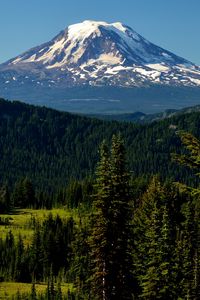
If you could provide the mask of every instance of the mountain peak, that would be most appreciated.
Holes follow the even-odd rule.
[[[81,65],[85,64],[89,61],[96,59],[102,61],[102,57],[106,58],[105,64],[118,64],[127,60],[127,55],[134,63],[133,54],[134,47],[137,53],[138,44],[142,37],[141,37],[130,28],[119,22],[111,23],[100,21],[85,20],[81,23],[71,25],[54,38],[52,41],[30,50],[17,57],[9,62],[10,65],[20,65],[30,63],[41,63],[48,68],[53,68],[64,67],[72,65]],[[145,39],[143,39],[144,43]]]
[[[94,31],[98,29],[100,26],[108,29],[115,28],[119,30],[124,31],[126,30],[126,26],[121,23],[122,22],[108,23],[103,21],[85,20],[83,22],[71,25],[67,28],[68,31],[72,30],[75,32],[85,31],[90,30]]]
[[[152,43],[127,26],[120,22],[108,23],[103,21],[85,20],[83,22],[71,25],[56,36],[51,41],[29,50],[15,58],[0,66],[0,70],[6,71],[10,69],[5,81],[10,83],[9,74],[12,69],[12,75],[11,80],[17,81],[17,74],[25,74],[25,79],[34,77],[33,81],[39,82],[38,84],[56,85],[60,86],[61,82],[63,87],[86,84],[91,85],[135,86],[147,86],[150,84],[157,84],[187,86],[200,86],[200,68],[196,66],[192,63]]]

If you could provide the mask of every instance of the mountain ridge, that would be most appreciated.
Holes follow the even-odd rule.
[[[177,134],[177,130],[186,130],[194,134],[199,139],[200,112],[193,112],[189,114],[177,116],[157,122],[144,125],[113,121],[111,122],[88,118],[84,116],[77,115],[56,111],[48,108],[29,105],[17,101],[11,102],[0,99],[0,184],[7,183],[12,185],[23,177],[29,177],[37,187],[42,187],[46,190],[52,191],[58,187],[64,186],[73,179],[82,179],[93,174],[94,169],[98,160],[98,152],[99,146],[103,140],[110,141],[113,134],[121,133],[126,142],[128,163],[135,176],[155,174],[160,173],[164,176],[182,179],[183,178],[188,181],[194,182],[194,178],[189,170],[185,172],[171,161],[170,153],[180,150],[180,141]]]
[[[92,115],[88,114],[87,116],[92,117],[90,118],[95,118],[103,120],[125,122],[131,122],[141,124],[145,124],[157,121],[161,121],[165,119],[170,119],[170,118],[186,114],[195,113],[200,112],[200,105],[195,105],[197,106],[188,107],[177,110],[178,109],[168,109],[162,112],[151,114],[146,114],[139,111],[133,113],[119,114],[109,114],[105,115],[101,114]]]

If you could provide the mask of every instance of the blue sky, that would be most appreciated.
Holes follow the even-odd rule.
[[[69,25],[88,19],[93,20],[112,22],[120,21],[130,26],[136,31],[152,42],[185,58],[199,65],[200,65],[200,0],[2,0],[0,4],[0,62],[3,62],[27,50],[32,47],[48,41],[52,38],[60,31]]]

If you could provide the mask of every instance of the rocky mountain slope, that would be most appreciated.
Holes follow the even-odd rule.
[[[74,101],[79,100],[90,101],[95,99],[108,98],[104,95],[94,92],[90,98],[88,93],[83,93],[82,98],[76,96],[79,88],[90,87],[99,87],[142,88],[148,88],[153,86],[200,88],[200,67],[191,62],[155,45],[144,38],[128,26],[118,22],[109,24],[105,22],[89,21],[84,22],[72,25],[61,32],[49,42],[33,48],[18,56],[0,65],[0,95],[12,99],[17,97],[23,100],[34,101],[41,99],[46,100],[45,104],[52,101]],[[76,91],[71,98],[67,91],[70,88],[76,88]],[[74,105],[77,106],[77,103],[68,105],[68,109],[73,110]],[[114,102],[115,99],[112,94],[108,99]]]
[[[109,24],[104,22],[84,21],[83,23],[72,25],[63,31],[50,41],[40,46],[36,47],[1,65],[0,70],[4,75],[4,83],[8,85],[16,81],[20,84],[32,83],[37,85],[64,86],[69,86],[85,84],[96,85],[138,86],[142,86],[152,83],[158,83],[174,85],[186,85],[193,86],[200,85],[200,68],[192,63],[178,56],[151,43],[129,27],[119,23],[115,23]]]

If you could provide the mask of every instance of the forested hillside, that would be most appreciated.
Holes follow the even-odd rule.
[[[6,183],[10,186],[23,177],[27,177],[33,182],[36,187],[48,190],[54,190],[64,186],[72,179],[80,179],[92,175],[98,158],[98,149],[99,145],[103,139],[110,140],[112,135],[119,132],[121,133],[125,141],[127,152],[129,168],[133,176],[145,175],[159,173],[164,177],[170,177],[189,182],[192,174],[189,169],[183,170],[170,161],[170,153],[180,151],[180,141],[177,135],[177,131],[183,129],[192,133],[198,137],[200,124],[200,112],[182,115],[158,122],[146,125],[136,125],[129,123],[107,122],[66,113],[60,112],[42,107],[36,107],[18,102],[10,102],[2,99],[0,102],[0,179],[1,183]]]
[[[194,188],[178,183],[161,181],[158,175],[149,178],[147,186],[142,188],[137,179],[131,180],[131,172],[127,169],[126,158],[126,151],[121,135],[113,135],[111,143],[102,142],[99,151],[99,160],[96,167],[92,193],[88,193],[87,197],[92,199],[89,207],[85,201],[75,209],[62,208],[49,211],[43,210],[21,209],[11,208],[9,215],[0,214],[0,298],[12,300],[89,300],[128,300],[137,299],[152,300],[156,299],[171,300],[189,299],[194,300],[199,299],[200,291],[200,278],[199,274],[200,258],[200,248],[199,199],[200,191],[199,187]],[[200,141],[190,134],[181,132],[180,138],[188,151],[187,155],[174,154],[173,159],[178,163],[195,169],[198,174],[200,168],[199,157]],[[76,199],[76,193],[71,192],[72,199]],[[1,200],[6,198],[3,194],[1,189]],[[8,289],[12,287],[14,291]]]
[[[194,113],[182,115],[145,125],[97,120],[45,108],[31,106],[18,102],[11,102],[0,100],[0,176],[1,180],[0,195],[0,279],[4,292],[0,291],[0,296],[4,299],[60,300],[71,299],[117,300],[136,299],[198,299],[200,292],[199,268],[200,260],[199,199],[198,176],[193,175],[199,172],[199,141],[190,134],[180,132],[184,129],[199,137],[200,113]],[[9,291],[8,284],[12,284],[14,291]],[[50,214],[40,208],[52,209]],[[24,285],[21,289],[17,288],[19,283]]]

